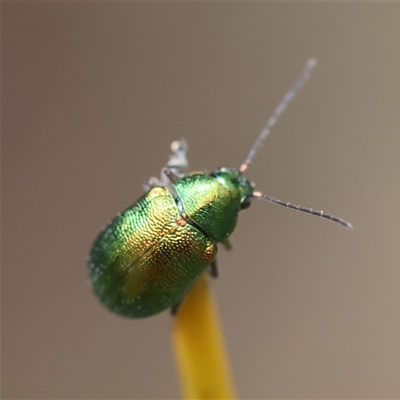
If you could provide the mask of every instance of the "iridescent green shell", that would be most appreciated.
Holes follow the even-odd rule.
[[[242,195],[240,190],[230,190],[229,185],[221,177],[202,174],[195,174],[184,177],[174,184],[178,199],[174,198],[169,189],[165,187],[155,187],[142,196],[137,202],[113,219],[98,236],[91,250],[88,263],[93,290],[103,304],[112,311],[125,317],[138,318],[154,315],[178,303],[203,271],[214,260],[217,250],[216,243],[228,237],[235,228]]]

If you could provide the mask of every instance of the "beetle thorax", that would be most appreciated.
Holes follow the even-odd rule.
[[[237,221],[238,212],[242,209],[242,204],[244,199],[251,195],[252,191],[252,186],[243,176],[239,171],[224,167],[211,174],[193,174],[184,177],[174,184],[180,204],[187,217],[215,242],[219,242],[229,237],[235,228]]]

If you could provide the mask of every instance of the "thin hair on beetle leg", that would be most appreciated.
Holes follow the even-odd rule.
[[[247,170],[250,165],[254,159],[262,145],[263,142],[270,133],[272,127],[277,122],[278,118],[286,109],[291,100],[295,97],[298,92],[310,76],[313,69],[317,65],[317,60],[314,58],[310,58],[305,65],[303,69],[297,79],[278,105],[258,136],[255,142],[246,159],[242,164],[239,169],[242,173]]]
[[[261,199],[269,202],[287,207],[296,210],[304,212],[327,219],[340,224],[346,228],[353,229],[353,225],[349,222],[341,218],[325,213],[321,210],[319,211],[309,208],[298,205],[296,205],[276,199],[270,197],[260,192],[253,192],[253,197],[257,199]]]

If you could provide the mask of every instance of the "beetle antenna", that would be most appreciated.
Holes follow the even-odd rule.
[[[314,58],[310,58],[305,65],[303,69],[298,77],[290,89],[285,95],[269,119],[260,133],[257,139],[247,157],[245,161],[241,166],[239,170],[243,173],[249,166],[252,162],[266,137],[270,134],[270,131],[273,125],[277,122],[278,118],[286,109],[288,105],[310,76],[313,69],[317,65],[317,60]]]
[[[349,222],[342,219],[329,214],[327,214],[322,211],[317,211],[310,208],[303,207],[299,205],[293,205],[293,204],[276,199],[270,197],[260,192],[253,192],[252,197],[258,199],[262,199],[272,203],[280,205],[296,210],[304,212],[324,218],[336,222],[349,229],[353,229],[353,225]]]

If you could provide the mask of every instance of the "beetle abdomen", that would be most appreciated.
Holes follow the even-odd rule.
[[[174,199],[166,187],[157,187],[152,189],[108,225],[96,240],[90,253],[89,268],[94,291],[104,305],[114,312],[127,317],[136,318],[151,316],[168,308],[177,303],[200,274],[213,260],[217,250],[215,246],[208,237],[182,219]]]

